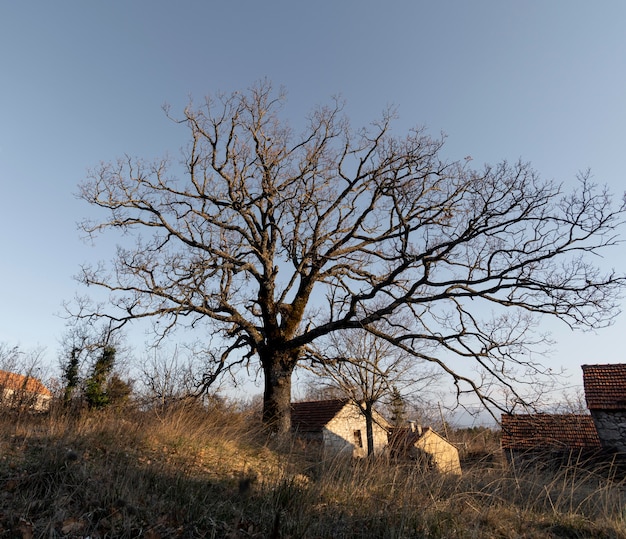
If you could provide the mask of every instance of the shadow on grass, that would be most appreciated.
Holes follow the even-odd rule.
[[[232,413],[182,410],[166,414],[88,414],[77,417],[55,416],[12,419],[0,416],[0,537],[35,538],[66,538],[143,537],[154,539],[181,537],[334,538],[504,538],[508,537],[547,538],[600,537],[626,539],[624,485],[590,472],[567,468],[551,471],[509,469],[477,465],[459,478],[422,470],[413,463],[385,460],[311,459],[295,447],[267,441],[246,417]]]

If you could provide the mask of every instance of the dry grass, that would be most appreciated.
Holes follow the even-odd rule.
[[[154,539],[176,537],[429,538],[626,538],[626,507],[623,481],[573,465],[554,471],[521,471],[477,463],[459,479],[423,472],[411,465],[381,461],[312,460],[298,446],[265,439],[255,426],[255,418],[220,407],[210,411],[180,407],[165,414],[130,412],[111,414],[85,414],[75,418],[60,414],[36,417],[1,417],[0,427],[0,537],[146,537]]]

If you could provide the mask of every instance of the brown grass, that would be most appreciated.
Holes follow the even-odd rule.
[[[168,537],[401,538],[626,538],[624,481],[574,465],[557,470],[517,472],[492,459],[486,464],[475,463],[462,477],[447,477],[423,471],[409,464],[378,460],[355,462],[333,459],[312,461],[298,445],[266,439],[258,429],[255,417],[218,406],[211,410],[183,406],[163,414],[130,411],[69,416],[59,413],[36,417],[3,415],[0,421],[0,537],[145,537],[156,539]]]

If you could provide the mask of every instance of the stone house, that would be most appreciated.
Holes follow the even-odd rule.
[[[433,469],[441,473],[462,474],[458,448],[452,444],[432,429],[428,427],[424,428],[412,422],[409,428],[397,428],[391,429],[389,437],[389,447],[391,456],[398,458],[407,458],[418,462],[423,466]]]
[[[595,365],[582,365],[583,380],[586,402],[594,422],[603,449],[613,453],[626,453],[626,364],[597,364]]]
[[[291,403],[291,418],[292,430],[303,440],[311,446],[316,446],[326,454],[360,457],[367,457],[366,420],[359,407],[352,401],[348,399],[334,399],[330,400],[301,402]],[[388,422],[378,413],[374,411],[374,454],[381,454],[386,448],[388,441]]]
[[[600,452],[601,448],[600,440],[591,416],[583,414],[552,414],[539,413],[535,414],[506,414],[501,416],[501,447],[509,463],[519,463],[532,460],[544,463],[569,463],[573,461],[592,459]]]
[[[40,412],[49,410],[52,394],[43,384],[40,380],[31,376],[27,376],[2,370],[0,370],[0,407],[17,408],[27,409]]]

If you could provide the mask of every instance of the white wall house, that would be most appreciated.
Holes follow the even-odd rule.
[[[291,419],[292,423],[292,430],[301,438],[312,444],[317,444],[325,453],[340,454],[356,457],[367,457],[367,441],[366,420],[358,405],[348,399],[334,399],[330,400],[292,403]],[[388,422],[379,414],[374,412],[373,436],[374,442],[374,454],[381,454],[386,448],[388,441]]]
[[[21,408],[41,412],[49,409],[52,396],[51,392],[47,389],[39,379],[32,377],[6,371],[0,370],[0,406],[11,408]]]

